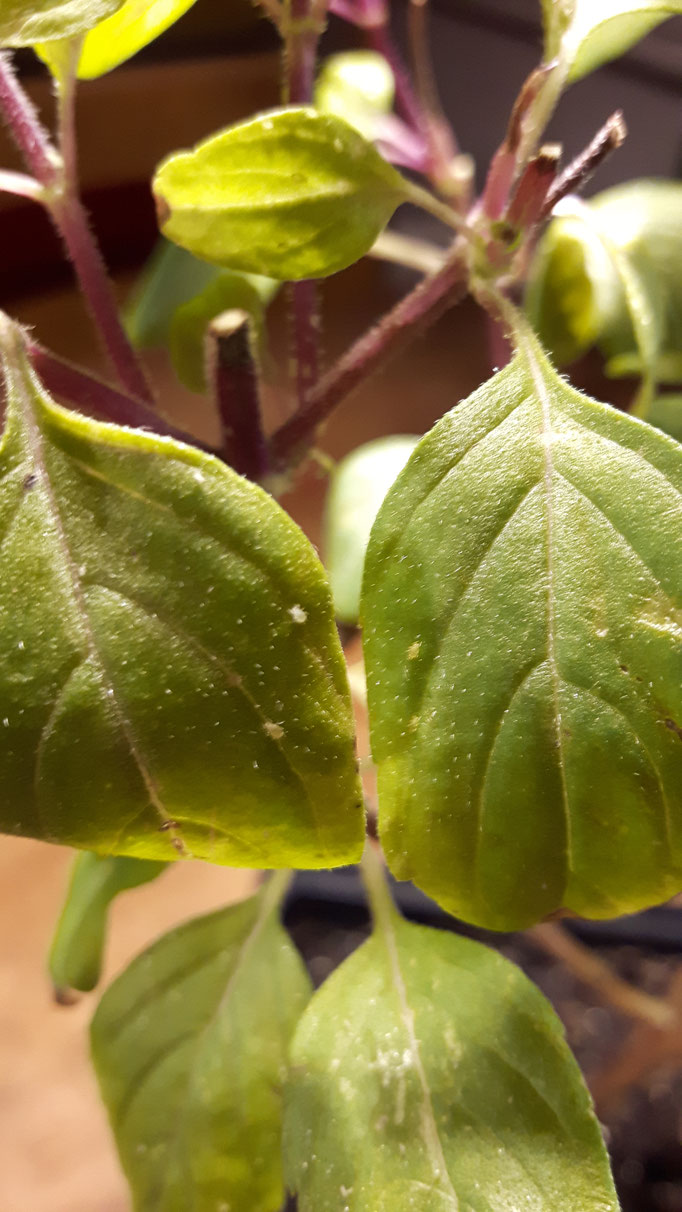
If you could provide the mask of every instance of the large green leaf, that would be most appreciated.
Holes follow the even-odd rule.
[[[199,256],[230,268],[286,280],[324,277],[350,265],[367,252],[398,206],[412,195],[411,187],[357,131],[341,119],[305,107],[268,112],[207,139],[192,151],[171,156],[159,168],[153,185],[164,235]]]
[[[123,0],[3,0],[0,9],[0,46],[17,47],[31,45],[36,42],[60,39],[80,34],[91,28],[121,7]]]
[[[300,1212],[515,1212],[616,1212],[618,1206],[601,1137],[578,1068],[564,1040],[561,1025],[539,991],[514,966],[477,942],[406,923],[392,913],[371,939],[342,964],[314,996],[298,1025],[292,1049],[292,1075],[285,1102],[285,1163],[288,1185],[297,1192]]]
[[[50,950],[49,965],[51,979],[58,996],[68,997],[68,990],[89,991],[95,987],[100,978],[109,907],[120,893],[153,881],[166,869],[166,863],[123,857],[101,857],[88,852],[77,854],[74,861],[69,886]]]
[[[324,556],[332,589],[337,619],[352,626],[358,621],[364,560],[372,526],[383,499],[417,443],[418,437],[411,435],[394,435],[367,443],[347,455],[334,471],[325,509],[324,532]]]
[[[609,61],[621,55],[658,25],[671,16],[682,13],[682,0],[542,0],[545,28],[545,60],[558,58],[565,64],[569,80],[577,80]]]
[[[104,995],[92,1025],[93,1058],[137,1212],[217,1212],[218,1208],[252,1212],[275,1212],[283,1202],[281,1147],[282,1089],[286,1077],[289,1040],[310,995],[310,984],[301,961],[277,919],[275,886],[242,904],[192,921],[168,934],[138,958]]]
[[[614,916],[665,899],[682,886],[682,448],[653,428],[583,396],[557,375],[529,330],[523,328],[520,349],[511,364],[441,420],[417,448],[378,514],[366,558],[363,613],[373,752],[379,768],[380,832],[391,868],[399,878],[411,878],[449,910],[481,925],[503,929],[525,926],[564,905],[584,916]]]
[[[0,828],[105,853],[164,859],[194,855],[214,862],[258,866],[325,866],[352,860],[361,848],[363,828],[355,765],[349,696],[326,577],[307,539],[270,497],[216,460],[195,449],[153,435],[94,422],[61,409],[46,395],[28,368],[19,331],[3,318],[0,327],[8,395],[8,418],[0,452],[0,531],[2,535],[0,707]]]

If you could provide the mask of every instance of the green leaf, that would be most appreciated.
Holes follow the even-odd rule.
[[[146,265],[127,305],[125,320],[127,333],[137,348],[147,348],[167,345],[172,321],[177,309],[197,296],[217,278],[221,271],[216,266],[200,260],[185,250],[161,238]]]
[[[97,423],[60,408],[46,395],[28,368],[19,331],[4,318],[0,324],[0,348],[4,349],[8,413],[0,454],[0,528],[3,562],[0,584],[0,748],[0,828],[103,853],[164,860],[193,855],[219,863],[254,866],[327,866],[354,860],[362,846],[363,826],[355,764],[349,695],[327,579],[306,537],[267,494],[203,452],[150,434]]]
[[[296,1030],[291,1056],[292,1076],[286,1095],[284,1141],[286,1174],[302,1212],[492,1212],[531,1208],[536,1212],[617,1212],[618,1207],[600,1131],[578,1068],[564,1040],[561,1024],[538,990],[511,963],[476,942],[402,921],[392,913],[390,919],[330,976],[311,1001]]]
[[[121,7],[123,0],[2,0],[0,15],[0,46],[11,47],[29,46],[39,41],[50,41],[78,35],[91,28]]]
[[[281,1147],[282,1087],[286,1078],[288,1044],[310,994],[310,983],[298,955],[277,918],[278,885],[273,881],[260,895],[234,907],[192,921],[166,935],[139,957],[106,992],[92,1023],[92,1044],[95,1066],[137,1212],[210,1212],[232,1208],[252,1212],[275,1212],[283,1202]]]
[[[200,257],[234,269],[286,280],[320,278],[345,268],[367,252],[398,206],[412,195],[411,186],[352,127],[342,120],[304,107],[269,112],[215,135],[188,152],[171,156],[159,168],[153,185],[164,235]]]
[[[240,309],[250,314],[253,321],[256,339],[261,347],[264,342],[264,310],[279,288],[279,283],[271,279],[223,270],[200,294],[177,309],[170,324],[169,348],[176,374],[191,391],[202,393],[206,391],[205,354],[205,336],[210,323],[222,313],[231,309]]]
[[[677,182],[651,180],[634,182],[601,193],[588,204],[567,201],[541,241],[533,263],[526,299],[526,309],[543,342],[560,364],[567,363],[596,343],[607,360],[606,370],[611,376],[640,375],[644,380],[644,395],[652,396],[657,382],[682,382],[682,239],[679,216],[682,199],[682,186]]]
[[[314,104],[320,112],[338,115],[360,132],[367,139],[374,140],[379,132],[382,118],[392,110],[395,92],[395,83],[392,70],[384,56],[374,51],[352,51],[331,56],[324,61],[315,85]]]
[[[358,622],[363,567],[371,528],[382,501],[419,439],[411,435],[395,435],[367,443],[352,452],[341,461],[333,474],[325,510],[323,546],[337,617],[342,622],[353,625]]]
[[[379,772],[380,834],[393,874],[413,880],[454,914],[495,930],[523,927],[564,906],[586,917],[607,917],[639,909],[679,891],[682,877],[682,448],[657,430],[580,394],[558,376],[526,328],[513,362],[440,421],[418,446],[377,516],[366,559],[363,612],[372,745]]]
[[[558,58],[566,65],[569,81],[575,81],[604,64],[620,56],[658,25],[671,16],[682,13],[682,0],[542,0],[545,28],[545,61]]]
[[[145,884],[157,878],[166,868],[166,863],[121,857],[103,858],[85,851],[74,859],[69,886],[50,950],[49,967],[52,982],[58,995],[67,998],[69,989],[88,993],[99,982],[108,920],[108,911],[112,901],[121,893]]]
[[[576,214],[564,214],[552,220],[536,249],[530,270],[525,299],[525,307],[531,323],[556,363],[562,366],[573,361],[597,343],[604,330],[623,328],[623,290],[613,259],[592,223],[586,221],[582,207]],[[628,348],[632,349],[634,339],[630,325],[626,323]]]

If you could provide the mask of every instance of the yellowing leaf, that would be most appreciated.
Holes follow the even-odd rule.
[[[159,36],[193,6],[196,0],[126,0],[118,11],[89,32],[84,41],[78,65],[78,76],[82,79],[91,79],[103,75],[131,57]]]
[[[412,195],[411,187],[356,130],[339,118],[302,107],[270,112],[211,137],[191,151],[171,156],[159,168],[153,185],[164,235],[201,258],[238,270],[288,281],[324,277],[348,266],[368,251],[398,205]]]

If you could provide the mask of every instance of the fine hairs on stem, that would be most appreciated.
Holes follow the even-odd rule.
[[[0,54],[0,108],[6,123],[29,168],[42,188],[37,198],[46,208],[64,243],[101,341],[115,370],[121,386],[132,395],[150,403],[152,395],[139,362],[122,326],[112,286],[79,196],[76,158],[75,95],[76,41],[58,83],[58,127],[59,151],[53,147],[32,105],[17,78],[7,53]]]

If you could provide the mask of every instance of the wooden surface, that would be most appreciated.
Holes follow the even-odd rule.
[[[21,839],[1,838],[0,849],[0,1208],[4,1212],[127,1212],[129,1203],[88,1059],[88,1024],[96,1003],[96,995],[84,997],[75,1007],[55,1007],[45,969],[45,955],[65,884],[71,854],[64,849]],[[105,978],[109,979],[152,939],[181,920],[248,895],[255,883],[255,873],[188,863],[169,870],[158,882],[125,894],[113,909]]]

